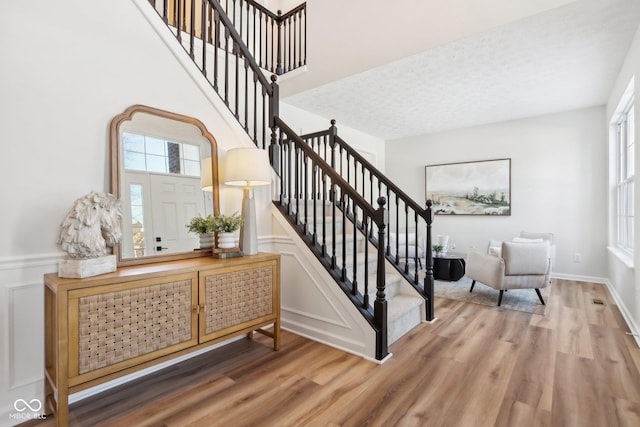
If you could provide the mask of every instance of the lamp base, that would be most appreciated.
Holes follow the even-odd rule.
[[[246,186],[243,193],[242,210],[242,215],[244,222],[240,232],[240,250],[246,255],[255,255],[258,253],[257,230],[257,222],[255,210],[255,202],[253,190],[250,186]]]

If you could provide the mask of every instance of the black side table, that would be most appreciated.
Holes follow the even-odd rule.
[[[463,277],[465,273],[465,265],[464,254],[456,253],[448,253],[446,254],[442,254],[433,257],[433,272],[435,280],[456,281]]]

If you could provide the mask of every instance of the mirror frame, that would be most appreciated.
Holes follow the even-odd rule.
[[[208,140],[211,146],[213,198],[213,215],[219,213],[219,199],[218,160],[217,143],[215,139],[202,122],[195,118],[139,104],[129,107],[122,113],[113,118],[110,125],[110,181],[111,193],[119,199],[121,198],[121,183],[120,170],[121,166],[120,145],[120,128],[123,123],[132,120],[137,113],[144,113],[193,125],[199,129],[203,137]],[[210,256],[213,254],[212,249],[196,250],[189,252],[182,252],[160,255],[152,255],[136,258],[122,258],[121,243],[113,247],[113,253],[116,257],[118,267],[132,265],[137,265]]]

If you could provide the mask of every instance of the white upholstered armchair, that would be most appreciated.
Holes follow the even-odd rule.
[[[551,264],[550,255],[550,246],[548,241],[541,242],[502,242],[500,257],[475,251],[469,252],[466,262],[466,275],[473,280],[469,292],[473,291],[476,281],[495,289],[499,291],[498,307],[501,303],[504,291],[510,289],[535,289],[541,303],[545,304],[539,289],[549,285]]]

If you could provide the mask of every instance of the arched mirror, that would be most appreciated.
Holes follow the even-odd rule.
[[[217,147],[215,139],[201,122],[194,118],[142,105],[133,105],[112,119],[110,127],[111,171],[111,192],[123,202],[123,235],[120,245],[114,249],[119,266],[130,265],[213,255],[211,249],[199,249],[198,236],[187,231],[186,225],[192,217],[219,213]]]

